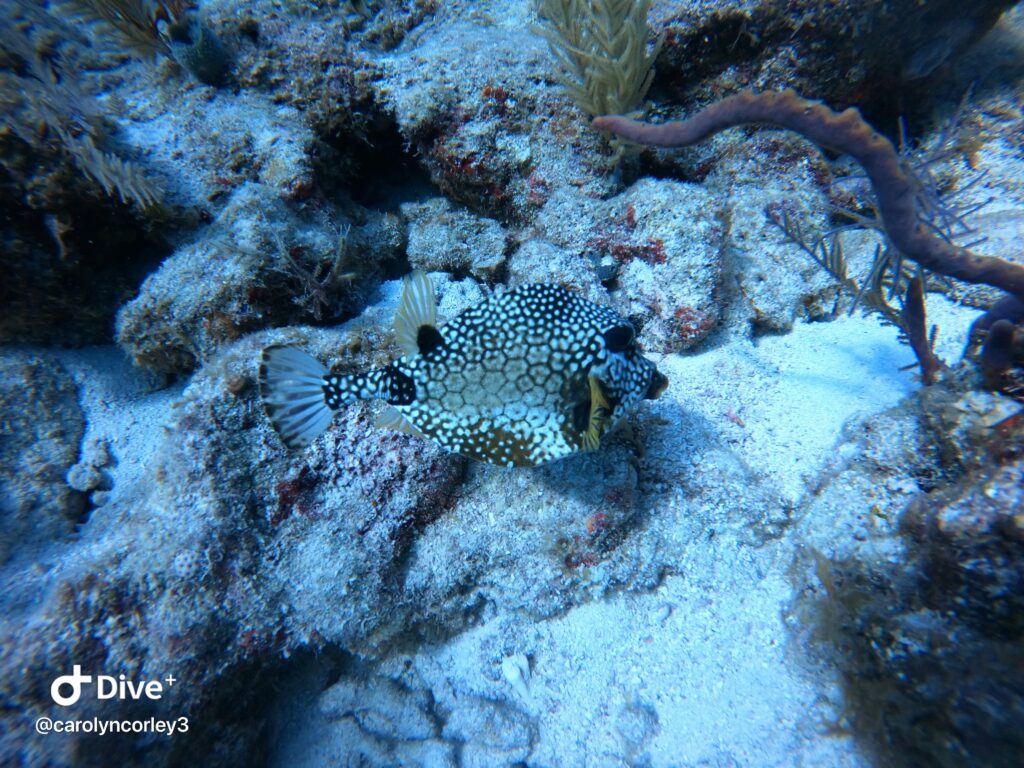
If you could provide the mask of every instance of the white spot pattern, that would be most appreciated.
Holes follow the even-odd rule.
[[[542,284],[525,286],[487,300],[461,314],[440,330],[446,344],[428,355],[400,359],[392,365],[415,382],[416,396],[412,404],[395,406],[416,428],[445,448],[494,464],[535,465],[581,450],[583,433],[572,416],[581,403],[589,413],[590,391],[588,376],[597,375],[610,402],[613,419],[644,397],[656,369],[634,346],[622,353],[610,353],[604,345],[604,332],[627,323],[612,310],[592,303],[559,286]]]

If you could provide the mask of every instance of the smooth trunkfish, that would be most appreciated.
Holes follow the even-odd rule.
[[[382,399],[389,405],[377,418],[376,425],[431,439],[444,448],[481,461],[504,466],[533,466],[598,447],[601,437],[628,410],[643,399],[655,399],[667,388],[668,381],[639,350],[632,325],[608,308],[593,303],[558,285],[534,283],[488,298],[438,328],[434,287],[427,275],[417,270],[407,277],[393,327],[404,355],[386,366],[356,375],[335,375],[313,357],[293,347],[275,345],[264,349],[260,374],[260,391],[267,414],[286,446],[303,448],[327,428],[336,409],[359,400]]]

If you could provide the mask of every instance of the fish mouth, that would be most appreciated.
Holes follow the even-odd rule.
[[[668,378],[658,371],[654,370],[650,383],[644,397],[651,400],[657,399],[667,388],[669,383]]]

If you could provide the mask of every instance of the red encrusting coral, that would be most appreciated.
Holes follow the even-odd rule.
[[[685,344],[695,339],[700,339],[707,335],[715,323],[715,319],[706,313],[692,307],[687,306],[677,308],[674,312],[671,324],[675,336]]]

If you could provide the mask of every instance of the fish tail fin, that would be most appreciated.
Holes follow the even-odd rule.
[[[297,349],[281,345],[272,345],[263,350],[259,376],[261,398],[267,414],[283,442],[290,448],[302,448],[308,445],[328,427],[332,418],[332,411],[343,404],[338,398],[328,399],[327,380],[328,369],[313,357]]]

